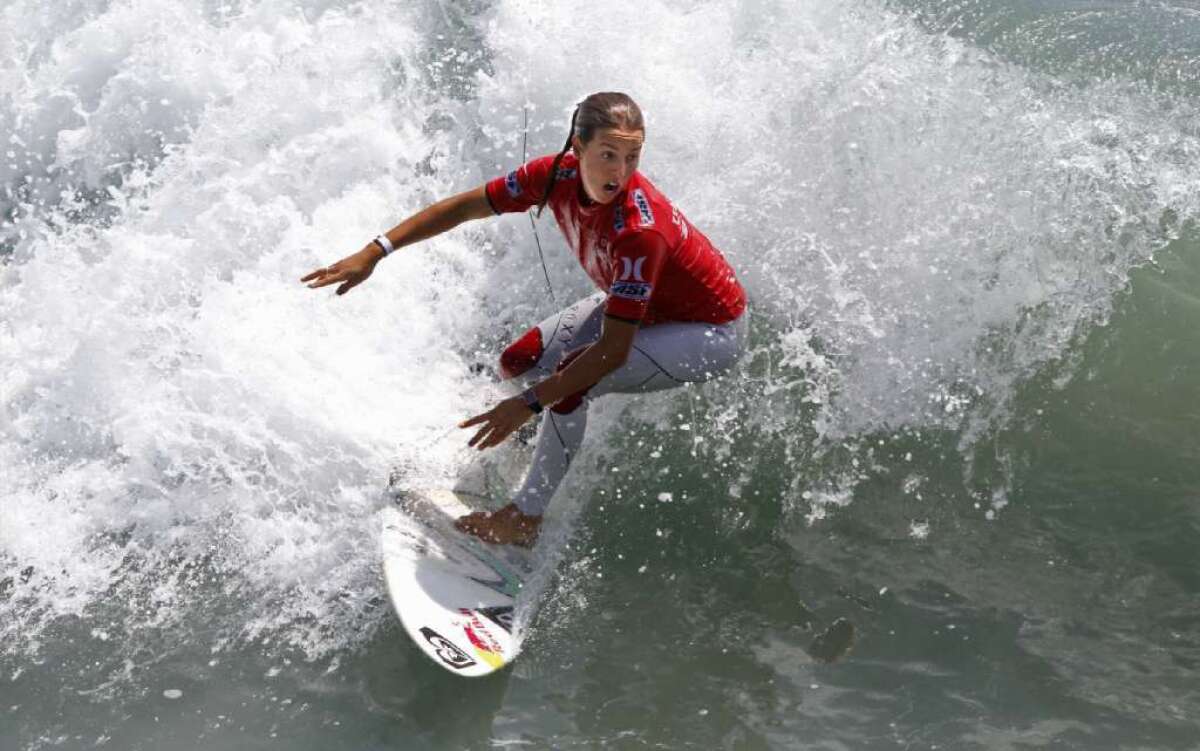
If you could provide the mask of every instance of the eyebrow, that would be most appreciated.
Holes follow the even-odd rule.
[[[621,147],[614,143],[603,138],[600,143],[601,146],[606,146],[615,150],[620,150]],[[636,152],[642,150],[642,144],[638,144],[638,145],[631,148],[630,151]]]

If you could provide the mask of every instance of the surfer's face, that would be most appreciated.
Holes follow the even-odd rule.
[[[573,140],[573,149],[579,159],[581,182],[587,196],[593,201],[606,204],[615,199],[625,188],[637,168],[644,139],[644,131],[632,131],[615,128],[605,128],[598,131],[595,137],[585,144],[576,136]]]

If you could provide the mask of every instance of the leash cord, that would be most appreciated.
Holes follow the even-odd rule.
[[[540,242],[540,238],[537,231],[536,224],[532,211],[528,212],[528,214],[535,239],[539,257],[543,270],[548,291],[553,303],[557,304],[555,296],[544,257],[544,253]],[[524,106],[523,107],[524,122],[523,129],[523,149],[522,164],[527,162],[528,111]]]

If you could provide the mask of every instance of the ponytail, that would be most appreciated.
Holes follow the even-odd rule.
[[[575,127],[580,105],[577,104],[572,116],[571,122],[567,138],[563,148],[556,156],[551,165],[550,174],[546,189],[538,205],[536,215],[539,219],[540,218],[555,184],[558,176],[558,170],[562,160],[571,147],[575,132]]]

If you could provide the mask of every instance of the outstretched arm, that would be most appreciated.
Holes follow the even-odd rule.
[[[486,196],[484,186],[452,196],[425,208],[385,233],[395,249],[430,238],[447,231],[467,221],[492,216],[494,212]],[[355,253],[340,260],[329,266],[312,271],[299,280],[313,289],[340,283],[336,293],[342,295],[368,278],[383,255],[380,247],[372,241]]]

